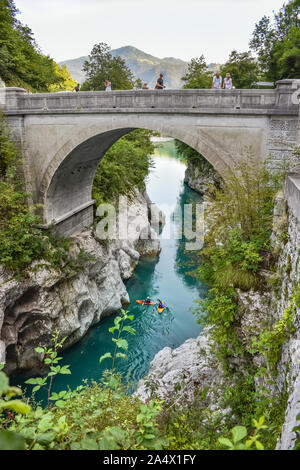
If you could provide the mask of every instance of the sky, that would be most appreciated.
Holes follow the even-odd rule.
[[[33,30],[35,38],[43,53],[48,54],[57,61],[61,61],[88,55],[95,43],[104,42],[110,45],[112,49],[128,45],[134,46],[157,57],[174,57],[189,61],[193,57],[204,55],[207,62],[225,62],[233,48],[240,52],[249,50],[248,44],[255,25],[263,15],[272,16],[273,9],[277,12],[285,0],[118,0],[15,0],[16,6],[21,12],[19,19]]]

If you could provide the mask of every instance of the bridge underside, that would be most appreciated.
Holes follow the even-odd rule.
[[[65,234],[73,233],[79,231],[83,228],[91,225],[93,221],[93,206],[94,202],[91,198],[92,187],[95,174],[101,160],[109,148],[120,138],[134,129],[128,128],[109,131],[105,133],[90,138],[72,150],[59,166],[52,179],[47,191],[45,205],[44,215],[46,224],[52,223],[54,220],[58,230]]]

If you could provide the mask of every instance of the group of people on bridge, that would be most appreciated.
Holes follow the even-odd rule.
[[[222,81],[222,75],[221,77],[220,72],[217,71],[213,79],[211,88],[216,89],[222,89],[220,88],[227,89],[233,89],[232,79],[231,78],[230,73],[226,73],[226,76],[223,82]]]
[[[233,89],[232,79],[231,78],[230,73],[226,73],[226,78],[225,76],[224,82],[222,78],[218,70],[213,78],[211,88],[216,89]],[[163,75],[161,72],[154,88],[156,90],[162,90],[167,87],[164,84]],[[110,80],[106,78],[105,83],[105,91],[111,91],[112,89],[112,85]],[[80,84],[78,83],[76,87],[72,90],[78,92],[80,91]],[[148,84],[144,83],[142,87],[143,90],[149,90]]]

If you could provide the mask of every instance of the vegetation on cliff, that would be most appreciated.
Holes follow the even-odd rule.
[[[152,155],[154,151],[154,146],[151,140],[152,132],[140,129],[132,132],[119,139],[106,153],[99,166],[96,173],[93,186],[93,197],[96,201],[96,205],[103,203],[111,203],[118,202],[119,195],[127,196],[130,199],[134,194],[136,189],[143,191],[145,188],[145,182],[152,164]]]
[[[70,254],[70,240],[62,237],[54,236],[51,229],[46,231],[38,227],[42,224],[41,218],[36,213],[37,208],[29,203],[30,195],[24,190],[24,181],[22,177],[22,164],[17,146],[12,140],[4,118],[0,115],[0,261],[1,265],[10,270],[15,275],[22,276],[26,274],[26,270],[33,261],[44,260],[51,266],[64,272],[81,269],[81,264],[84,260],[83,253],[75,257]]]
[[[5,82],[6,86],[15,86],[22,87],[30,91],[45,92],[49,91],[72,90],[75,84],[66,68],[62,68],[57,65],[54,60],[42,53],[39,49],[34,39],[33,34],[29,27],[22,24],[17,18],[18,11],[13,0],[2,0],[0,4],[0,76]]]

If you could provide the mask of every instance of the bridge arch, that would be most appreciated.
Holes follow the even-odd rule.
[[[109,122],[83,125],[79,129],[75,128],[52,158],[42,178],[39,191],[38,200],[43,206],[43,218],[46,225],[54,223],[61,227],[63,233],[71,233],[76,231],[76,227],[87,225],[92,221],[92,187],[95,174],[99,164],[107,151],[119,138],[132,131],[140,128],[155,131],[182,141],[201,153],[221,175],[234,166],[234,158],[223,148],[221,143],[207,134],[203,129],[193,126],[189,128],[172,122],[168,117],[164,119],[144,116],[128,117],[122,116],[117,118],[113,116]]]

